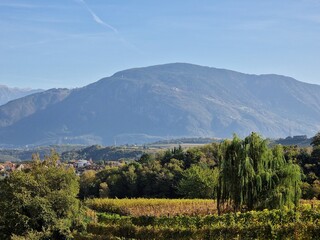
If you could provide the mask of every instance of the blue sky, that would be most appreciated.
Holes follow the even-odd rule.
[[[227,0],[223,1],[211,0],[96,0],[0,0],[0,83],[13,87],[49,88],[56,87],[81,87],[124,69],[174,62],[186,62],[256,74],[275,73],[290,76],[302,81],[320,84],[320,1],[316,0]]]

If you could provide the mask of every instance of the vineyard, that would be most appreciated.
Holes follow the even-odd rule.
[[[151,216],[155,217],[168,216],[170,217],[180,215],[192,216],[197,215],[203,216],[217,213],[216,202],[215,200],[197,199],[151,199],[139,198],[137,199],[90,199],[86,201],[86,204],[89,208],[98,212],[108,213],[112,213],[137,217],[140,216]]]
[[[302,200],[299,207],[295,210],[290,210],[286,208],[279,210],[273,210],[251,211],[243,213],[238,212],[236,213],[231,212],[220,215],[216,215],[215,202],[212,200],[193,200],[185,199],[179,200],[157,199],[94,199],[86,201],[86,204],[89,208],[87,216],[90,221],[88,225],[86,235],[80,235],[75,239],[169,239],[320,239],[320,202],[316,200],[306,201]]]

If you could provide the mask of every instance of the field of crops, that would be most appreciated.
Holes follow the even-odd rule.
[[[122,215],[139,216],[174,216],[179,215],[196,216],[194,215],[201,216],[215,214],[217,213],[216,201],[212,200],[200,199],[152,199],[139,198],[135,199],[90,199],[86,201],[86,204],[89,208],[98,212],[113,213]]]
[[[89,210],[92,220],[87,229],[88,234],[83,236],[77,236],[77,239],[93,239],[97,240],[102,239],[320,239],[320,202],[317,200],[301,201],[299,208],[295,210],[284,209],[280,210],[274,210],[252,211],[244,213],[234,213],[230,212],[219,216],[215,213],[215,202],[211,200],[178,200],[156,199],[93,199],[86,202],[87,206],[94,210]],[[203,210],[207,206],[211,206],[212,213],[206,214]],[[171,207],[173,210],[174,214],[169,213]],[[139,213],[140,209],[145,214]],[[148,209],[154,210],[148,213]],[[178,215],[178,209],[182,210]],[[201,215],[196,213],[201,211]],[[198,205],[202,207],[197,208]]]

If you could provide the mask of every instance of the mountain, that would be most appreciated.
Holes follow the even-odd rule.
[[[0,129],[14,124],[22,119],[26,118],[35,113],[47,109],[51,106],[61,101],[70,94],[71,90],[67,89],[50,89],[50,90],[42,92],[36,94],[32,94],[27,96],[8,103],[0,107]]]
[[[231,137],[234,132],[241,136],[245,136],[254,131],[258,132],[267,137],[284,137],[292,134],[313,136],[320,128],[320,86],[301,82],[289,77],[271,74],[265,75],[251,75],[228,70],[181,63],[176,63],[124,70],[85,87],[72,90],[62,89],[51,90],[13,101],[0,107],[0,143],[18,145],[34,144],[38,145],[45,144],[73,143],[90,144],[115,144],[148,142],[163,139],[182,137],[216,137],[220,138]]]
[[[4,85],[0,85],[0,105],[6,104],[7,103],[12,100],[20,98],[31,94],[43,91],[44,90],[36,89],[38,90],[26,89],[14,88],[10,88]]]

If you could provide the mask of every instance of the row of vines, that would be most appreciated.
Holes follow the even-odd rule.
[[[149,214],[147,215],[135,214],[134,208],[140,209],[147,206],[152,206],[156,208],[160,206],[169,208],[170,204],[173,208],[184,205],[185,209],[190,208],[190,210],[197,211],[194,206],[200,205],[207,201],[214,202],[211,200],[178,200],[156,199],[93,199],[86,202],[88,206],[98,211],[88,210],[91,214],[91,222],[87,225],[87,235],[78,235],[75,239],[93,239],[97,240],[102,239],[320,239],[320,202],[312,200],[310,201],[301,201],[299,207],[295,210],[291,209],[254,211],[242,212],[231,212],[220,215],[216,214],[200,214],[160,215],[157,213],[153,215]],[[126,210],[131,207],[131,213]],[[119,213],[114,213],[116,208]]]
[[[149,226],[144,227],[132,225],[115,225],[93,224],[88,225],[88,230],[89,234],[85,236],[79,236],[76,238],[80,240],[88,239],[86,240],[95,239],[95,240],[102,239],[158,239],[156,240],[181,239],[199,240],[210,239],[226,240],[235,239],[259,239],[263,240],[270,239],[285,239],[289,240],[296,239],[320,239],[320,225],[312,223],[300,223],[291,223],[283,225],[273,225],[262,223],[258,223],[247,226],[236,225],[230,226],[216,226],[201,228],[200,229],[194,228],[157,227]]]

